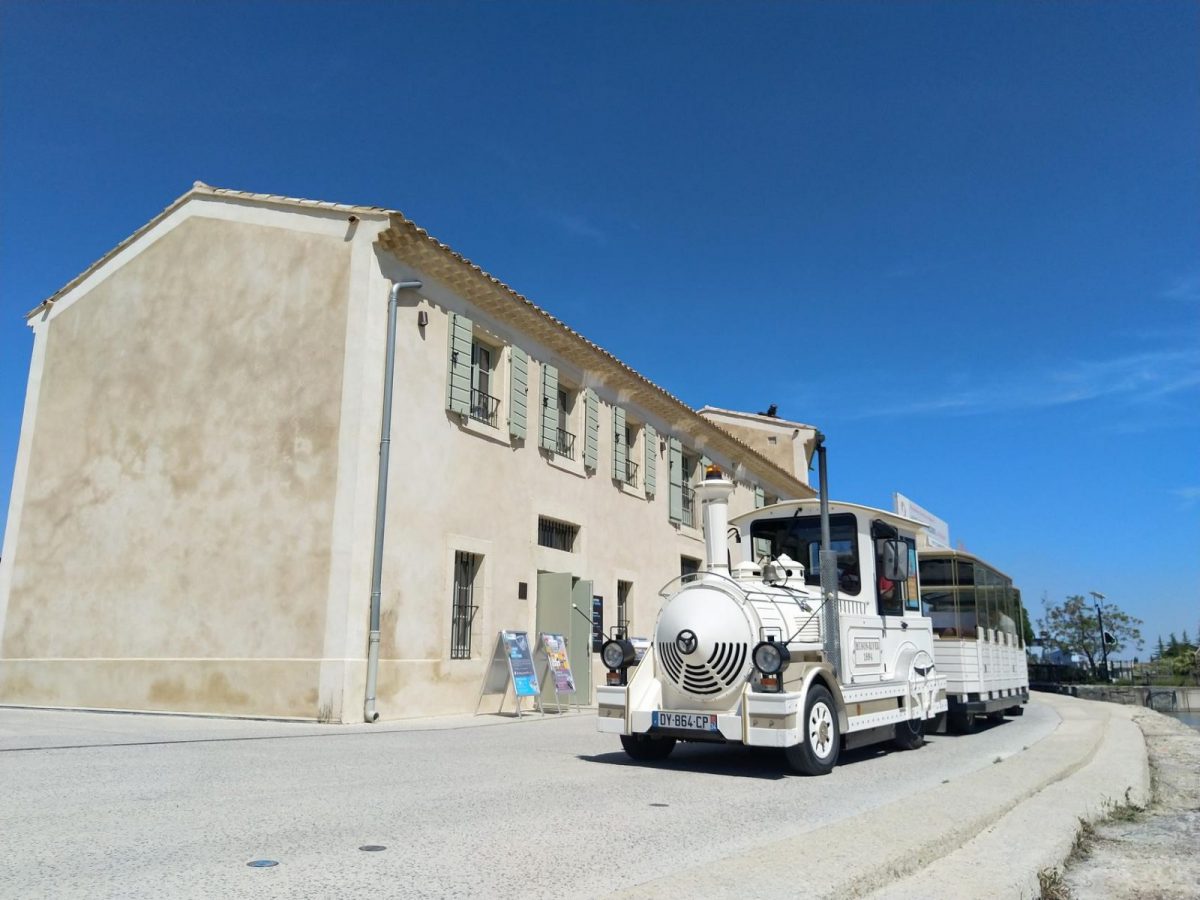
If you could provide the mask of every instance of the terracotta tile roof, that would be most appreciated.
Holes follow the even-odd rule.
[[[386,216],[390,224],[378,243],[428,276],[446,284],[467,300],[500,320],[512,323],[584,371],[603,373],[603,383],[661,418],[677,431],[692,436],[700,445],[694,449],[716,452],[751,466],[782,493],[801,498],[815,495],[812,488],[715,424],[605,350],[406,218],[401,212],[382,207],[345,204],[216,188],[197,181],[191,189],[26,315],[28,319],[50,308],[58,299],[189,200],[196,197],[222,197],[293,208],[322,209],[376,218]]]

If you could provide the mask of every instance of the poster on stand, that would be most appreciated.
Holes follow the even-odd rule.
[[[533,661],[527,633],[516,631],[503,631],[500,637],[508,663],[512,684],[517,697],[536,696],[541,692]]]
[[[549,633],[542,633],[540,637],[543,651],[547,659],[550,674],[553,680],[555,693],[560,694],[574,694],[576,690],[574,678],[572,674],[568,657],[565,637],[561,634]]]

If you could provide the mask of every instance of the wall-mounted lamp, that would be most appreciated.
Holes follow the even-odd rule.
[[[425,310],[419,310],[417,320],[418,327],[423,328],[428,325],[428,312]]]

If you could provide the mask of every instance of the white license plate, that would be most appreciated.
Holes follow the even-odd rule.
[[[652,726],[656,728],[663,728],[717,732],[717,715],[658,711],[653,711],[652,716]]]

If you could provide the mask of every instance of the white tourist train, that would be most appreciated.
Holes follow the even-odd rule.
[[[931,620],[934,639],[933,652],[939,672],[946,677],[950,727],[968,734],[982,715],[999,722],[1006,715],[1021,715],[1030,690],[1023,632],[1024,611],[1019,590],[1013,587],[1011,578],[977,557],[963,551],[939,549],[918,552],[922,610]]]
[[[712,466],[694,492],[703,505],[707,568],[668,583],[651,645],[639,662],[633,644],[619,636],[604,644],[601,657],[609,670],[607,684],[597,689],[599,731],[619,735],[626,752],[636,760],[664,759],[679,740],[720,742],[781,748],[794,771],[816,775],[831,771],[842,749],[889,740],[902,749],[914,749],[947,709],[946,680],[937,669],[930,618],[921,614],[915,541],[922,524],[882,510],[814,498],[780,503],[728,520],[728,499],[734,485]],[[745,559],[731,566],[727,536],[734,535]],[[818,446],[819,459],[824,470],[824,446]]]

